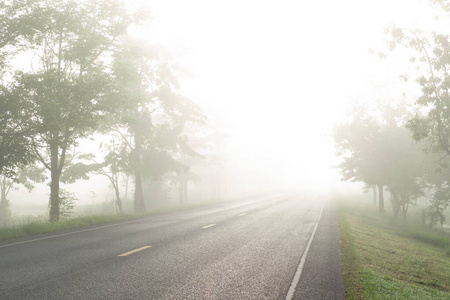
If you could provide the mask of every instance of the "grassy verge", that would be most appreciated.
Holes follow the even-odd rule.
[[[447,247],[450,243],[450,236],[437,230],[430,230],[414,222],[403,220],[394,220],[389,216],[380,216],[371,205],[353,201],[347,201],[341,200],[339,207],[339,223],[341,228],[342,252],[344,270],[344,281],[347,299],[450,299],[450,258]]]
[[[80,228],[95,225],[104,224],[135,219],[161,214],[210,205],[218,202],[205,202],[201,203],[178,204],[167,206],[152,210],[139,214],[129,214],[119,215],[115,214],[109,215],[98,215],[80,216],[57,222],[51,223],[47,221],[37,220],[30,220],[19,223],[18,224],[8,225],[0,227],[0,240],[22,237],[33,235],[58,231],[75,228]]]

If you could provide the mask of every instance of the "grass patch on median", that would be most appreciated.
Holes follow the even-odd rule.
[[[30,218],[22,219],[11,224],[0,225],[0,240],[29,236],[43,233],[47,233],[70,229],[81,228],[94,225],[98,225],[143,218],[151,216],[201,207],[219,203],[217,202],[202,202],[200,203],[176,204],[168,206],[165,206],[142,213],[136,214],[126,214],[122,215],[114,214],[92,215],[75,217],[57,222],[48,222],[48,219]]]
[[[341,200],[339,204],[339,214],[338,218],[341,229],[343,272],[347,299],[450,299],[450,260],[448,255],[447,244],[450,240],[448,234],[426,228],[416,222],[405,220],[395,220],[387,215],[379,215],[374,207],[361,201],[353,201]]]

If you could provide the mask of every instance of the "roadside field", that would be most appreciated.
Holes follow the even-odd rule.
[[[439,229],[431,229],[421,224],[420,220],[394,219],[387,212],[383,215],[379,215],[375,207],[362,200],[348,200],[340,199],[339,204],[339,224],[341,228],[342,253],[344,268],[344,281],[347,299],[450,299],[450,235]]]

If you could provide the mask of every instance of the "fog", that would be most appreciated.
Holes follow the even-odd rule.
[[[198,170],[202,180],[189,186],[190,200],[224,199],[270,192],[289,192],[326,193],[344,188],[361,191],[361,185],[344,184],[336,167],[338,163],[332,135],[333,125],[344,120],[352,102],[404,97],[405,85],[397,77],[409,67],[393,57],[382,60],[374,53],[384,50],[386,37],[382,28],[393,23],[406,27],[427,27],[434,14],[425,1],[319,1],[228,1],[219,3],[211,1],[154,0],[128,2],[131,7],[145,7],[151,12],[151,19],[147,24],[130,28],[129,32],[132,36],[167,48],[188,73],[181,81],[181,92],[200,106],[207,117],[207,125],[223,136],[216,152],[222,158],[215,168]],[[106,178],[95,176],[88,181],[80,181],[65,188],[75,193],[81,204],[98,204],[115,197]],[[20,211],[29,208],[47,209],[48,186],[42,183],[30,195],[22,188],[10,194],[12,211]],[[81,149],[88,152],[98,148],[98,139],[82,143]],[[410,88],[408,96],[414,96],[418,88]],[[127,194],[132,195],[132,183]]]
[[[407,27],[418,27],[432,16],[428,4],[422,1],[322,1],[318,2],[280,1],[229,1],[219,4],[208,1],[153,1],[148,4],[153,16],[148,40],[164,44],[181,52],[183,60],[192,72],[192,77],[183,81],[183,90],[203,108],[212,123],[228,134],[225,151],[226,169],[234,180],[233,188],[254,190],[272,188],[296,190],[307,189],[323,190],[342,186],[337,170],[330,167],[337,164],[332,137],[332,125],[344,118],[351,102],[362,95],[366,98],[389,95],[395,98],[405,91],[397,79],[403,66],[393,66],[391,61],[381,60],[369,50],[383,50],[385,40],[384,27],[392,22]]]
[[[0,241],[0,299],[436,299],[450,299],[450,15],[450,0],[325,0],[321,1],[281,0],[8,0],[0,2]]]

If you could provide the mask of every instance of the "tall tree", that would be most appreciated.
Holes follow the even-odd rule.
[[[382,132],[389,142],[384,145],[387,155],[386,159],[390,161],[390,164],[387,175],[387,186],[391,194],[391,199],[394,217],[399,216],[400,212],[404,218],[408,211],[409,205],[414,204],[417,199],[424,195],[424,189],[426,186],[424,180],[424,167],[422,162],[424,158],[424,154],[419,145],[415,143],[411,136],[411,132],[405,127],[392,124]]]
[[[34,73],[17,73],[15,77],[14,89],[29,105],[32,115],[33,128],[37,130],[33,140],[33,147],[35,155],[50,172],[50,221],[58,221],[60,214],[60,177],[66,162],[67,151],[77,145],[78,139],[85,136],[92,130],[97,128],[102,117],[112,106],[111,99],[106,97],[110,77],[106,65],[107,59],[104,59],[114,46],[120,35],[124,33],[130,21],[130,17],[122,5],[113,0],[87,1],[74,1],[67,0],[58,2],[44,1],[50,20],[45,29],[36,33],[33,47],[36,54],[33,63]]]
[[[386,32],[391,36],[388,44],[391,51],[400,46],[405,50],[411,50],[410,62],[416,66],[414,73],[402,77],[406,78],[412,76],[421,88],[421,94],[416,103],[417,114],[408,122],[408,128],[412,131],[414,139],[428,144],[427,151],[429,156],[433,158],[426,173],[426,181],[433,191],[429,209],[429,217],[436,219],[442,217],[443,207],[447,207],[450,201],[448,174],[448,164],[441,163],[448,159],[440,156],[440,154],[450,155],[450,75],[449,71],[450,65],[450,36],[446,33],[435,31],[428,32],[418,29],[401,28],[397,26],[389,26]],[[430,2],[448,17],[450,13],[450,6],[447,0],[431,0]]]
[[[18,170],[28,164],[33,160],[29,145],[33,130],[30,126],[30,115],[26,103],[20,94],[14,94],[14,90],[9,84],[2,80],[0,90],[0,175],[10,178],[16,177]],[[0,38],[0,80],[3,79],[9,62],[14,55],[23,50],[29,50],[31,44],[37,37],[39,31],[43,30],[48,22],[48,15],[42,5],[42,0],[11,0],[0,2]]]
[[[388,187],[393,197],[394,213],[397,217],[401,206],[405,215],[410,202],[422,194],[423,186],[418,183],[424,172],[417,164],[417,158],[421,152],[417,150],[409,133],[401,124],[406,116],[404,112],[405,108],[403,104],[396,107],[384,104],[376,111],[373,107],[370,111],[365,107],[355,107],[350,121],[335,127],[335,141],[338,154],[343,159],[339,166],[344,180],[363,182],[370,186],[377,186],[379,191],[379,211],[384,212],[384,200],[383,187]]]
[[[145,210],[145,204],[142,186],[144,178],[155,177],[169,171],[174,171],[180,168],[180,164],[174,160],[172,153],[183,150],[182,128],[185,122],[191,121],[198,122],[203,122],[204,117],[197,105],[187,98],[178,93],[178,78],[180,74],[179,70],[168,53],[160,48],[141,43],[132,39],[126,39],[122,49],[115,57],[114,70],[116,92],[115,97],[124,103],[123,110],[117,113],[115,117],[116,122],[112,126],[113,130],[122,137],[130,156],[130,172],[134,174],[135,184],[134,208],[137,213]]]
[[[334,138],[338,156],[342,157],[342,162],[337,166],[341,171],[343,180],[354,182],[363,182],[369,185],[378,187],[379,193],[379,212],[384,212],[384,198],[383,187],[387,184],[386,175],[388,164],[383,158],[383,154],[379,152],[380,147],[383,143],[379,134],[381,129],[373,117],[367,114],[367,110],[363,107],[353,107],[351,119],[348,123],[341,124],[335,127]]]

